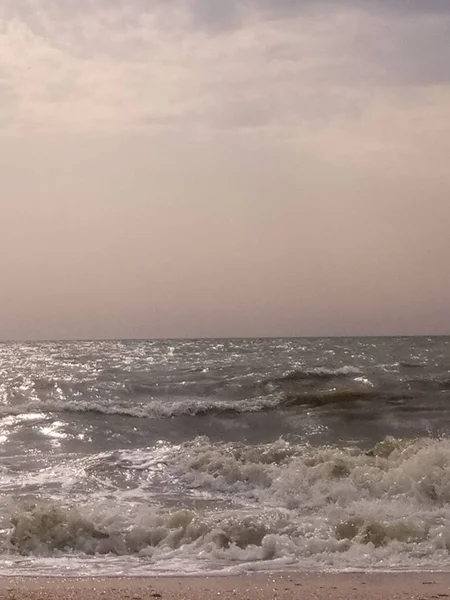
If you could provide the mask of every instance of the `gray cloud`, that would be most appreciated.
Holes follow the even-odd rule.
[[[188,0],[188,5],[194,16],[197,23],[211,26],[216,29],[242,26],[249,17],[256,14],[261,18],[281,19],[303,14],[314,14],[348,10],[357,10],[372,14],[383,14],[400,17],[436,15],[450,16],[450,3],[446,0],[342,0],[335,2],[328,0],[232,0],[225,2],[216,2],[209,0]],[[174,4],[180,0],[171,0]]]
[[[382,66],[384,73],[383,79],[388,83],[399,85],[429,85],[450,83],[450,17],[448,21],[436,21],[430,24],[424,23],[417,23],[401,31],[396,36],[392,36],[383,42],[378,39],[367,40],[366,49],[366,59]]]
[[[242,4],[237,0],[228,0],[224,2],[219,2],[208,0],[187,0],[187,5],[194,18],[193,20],[194,24],[204,27],[213,31],[218,31],[237,27],[241,25],[242,20],[241,10]]]
[[[337,3],[306,0],[230,0],[224,3],[205,0],[169,0],[162,5],[154,0],[69,1],[62,3],[57,0],[4,0],[2,7],[4,21],[10,24],[5,43],[4,63],[8,68],[9,97],[17,98],[17,107],[30,106],[22,111],[30,118],[39,111],[41,121],[56,113],[63,120],[73,113],[89,122],[131,123],[159,127],[187,125],[225,129],[255,128],[271,126],[289,129],[304,123],[323,122],[338,117],[358,119],[381,89],[391,92],[406,87],[429,87],[450,82],[450,11],[443,16],[447,4],[430,1],[427,13],[420,2],[400,2],[347,0]]]
[[[341,0],[337,3],[332,0],[281,0],[274,2],[271,0],[243,0],[246,4],[251,6],[255,9],[259,9],[273,15],[282,15],[314,10],[321,12],[325,9],[332,10],[349,8],[362,10],[366,12],[383,11],[387,11],[403,15],[420,14],[450,14],[450,3],[446,0]]]
[[[256,19],[274,20],[281,33],[285,22],[298,17],[326,20],[331,15],[342,13],[342,21],[337,24],[345,30],[336,56],[329,55],[329,65],[323,64],[323,77],[369,81],[380,84],[409,85],[413,84],[424,85],[446,83],[450,81],[450,2],[443,0],[345,0],[339,3],[313,0],[232,0],[225,2],[216,2],[209,0],[188,0],[187,7],[193,18],[192,23],[213,33],[244,27]],[[302,47],[302,54],[298,53],[291,40],[291,48],[285,48],[285,59],[301,63],[309,49]],[[349,10],[360,17],[354,30],[346,30],[345,17]],[[324,31],[324,35],[334,35],[339,32]],[[268,53],[276,50],[269,44]],[[179,0],[172,0],[175,6]]]
[[[370,0],[366,0],[365,6],[373,5],[383,9],[397,12],[403,14],[414,14],[412,13],[422,14],[439,13],[450,14],[450,6],[448,0]],[[354,0],[354,4],[357,5],[357,0]]]

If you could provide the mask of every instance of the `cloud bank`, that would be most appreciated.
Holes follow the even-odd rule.
[[[435,87],[446,88],[450,82],[449,40],[450,10],[445,2],[320,2],[285,0],[281,2],[252,1],[171,0],[165,3],[138,0],[103,2],[58,2],[54,0],[6,0],[0,10],[0,47],[1,57],[2,129],[17,131],[21,129],[122,130],[186,127],[198,132],[278,127],[294,128],[338,118],[358,118],[382,97],[386,104],[406,99],[419,104],[436,101]],[[442,105],[446,104],[448,89],[442,91]]]

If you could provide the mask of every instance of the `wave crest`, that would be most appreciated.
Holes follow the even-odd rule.
[[[153,565],[182,560],[218,566],[237,562],[270,564],[274,560],[306,566],[360,567],[439,564],[447,564],[450,545],[450,441],[444,440],[387,438],[368,451],[355,447],[341,449],[330,446],[314,447],[289,443],[281,439],[274,443],[256,446],[233,443],[212,443],[205,437],[175,447],[167,444],[145,450],[117,451],[74,465],[78,472],[82,469],[86,477],[95,477],[101,491],[103,481],[110,481],[115,471],[136,471],[136,479],[126,479],[142,489],[153,489],[155,471],[183,491],[183,506],[171,509],[160,507],[146,496],[136,503],[137,492],[116,491],[117,499],[112,500],[109,492],[95,494],[88,502],[70,506],[51,501],[15,506],[7,544],[10,553],[27,556],[97,555],[136,556],[151,560]],[[217,498],[223,508],[217,512]]]

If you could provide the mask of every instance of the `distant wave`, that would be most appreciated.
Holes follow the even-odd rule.
[[[428,365],[425,362],[421,361],[416,361],[412,360],[410,361],[401,361],[397,364],[401,367],[407,369],[419,369],[424,368]]]
[[[206,417],[204,416],[236,415],[276,410],[287,410],[299,406],[307,406],[318,407],[333,404],[340,405],[361,400],[368,401],[377,397],[376,391],[370,390],[342,388],[295,394],[281,394],[271,395],[245,400],[218,400],[204,398],[160,401],[156,400],[146,404],[134,404],[126,405],[119,403],[102,403],[97,401],[65,402],[31,402],[22,404],[18,406],[1,406],[0,411],[0,419],[15,416],[34,414],[38,417],[51,413],[71,413],[80,414],[87,413],[114,416],[114,415],[141,419],[156,419],[189,416]],[[406,395],[398,395],[398,399],[404,399]],[[390,401],[396,398],[392,395]]]
[[[429,394],[446,393],[450,390],[450,379],[446,376],[435,377],[431,374],[426,377],[397,377],[385,379],[374,371],[366,373],[360,369],[348,366],[335,369],[317,368],[294,369],[281,374],[263,378],[254,373],[237,376],[203,380],[190,379],[165,382],[131,380],[108,382],[94,380],[68,385],[46,380],[36,380],[21,397],[13,389],[0,406],[0,418],[31,413],[88,413],[150,419],[192,416],[234,415],[276,410],[291,410],[297,407],[343,406],[353,402],[381,401],[391,404],[413,398],[425,397]]]
[[[281,404],[280,400],[273,398],[262,398],[254,400],[234,401],[220,401],[201,398],[199,399],[186,399],[175,401],[154,401],[148,404],[130,405],[117,404],[113,403],[89,402],[31,402],[15,406],[1,406],[0,411],[0,418],[4,418],[34,413],[38,416],[43,416],[47,413],[86,413],[123,416],[137,418],[168,418],[180,416],[199,416],[229,414],[240,414],[248,412],[256,412],[278,408]]]
[[[291,382],[307,380],[328,380],[336,378],[345,378],[359,375],[362,373],[360,369],[349,366],[336,369],[328,369],[321,367],[313,369],[297,369],[289,372],[279,377],[268,379],[264,382],[274,384],[286,382]]]

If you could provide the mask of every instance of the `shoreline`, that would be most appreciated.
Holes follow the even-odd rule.
[[[0,577],[0,600],[106,600],[170,600],[209,600],[214,597],[220,599],[259,600],[267,598],[279,600],[288,600],[302,598],[314,600],[373,600],[404,599],[426,600],[450,598],[450,572],[392,572],[364,573],[360,572],[344,573],[308,573],[279,572],[275,573],[218,576],[169,576],[127,577],[115,576],[103,578],[95,577],[42,577],[26,576]]]
[[[230,573],[220,571],[185,573],[177,573],[151,572],[147,575],[143,574],[130,575],[118,574],[107,574],[103,575],[93,574],[73,574],[68,573],[54,574],[30,574],[32,573],[2,575],[0,570],[0,589],[5,580],[14,581],[26,580],[45,581],[72,580],[85,581],[93,580],[105,582],[109,580],[125,580],[129,581],[140,580],[163,580],[189,580],[202,579],[206,580],[241,579],[288,578],[316,578],[365,577],[369,578],[382,577],[420,577],[438,577],[448,576],[450,582],[450,557],[449,560],[449,570],[428,569],[389,570],[369,570],[365,569],[341,571],[311,570],[301,570],[247,571]]]

